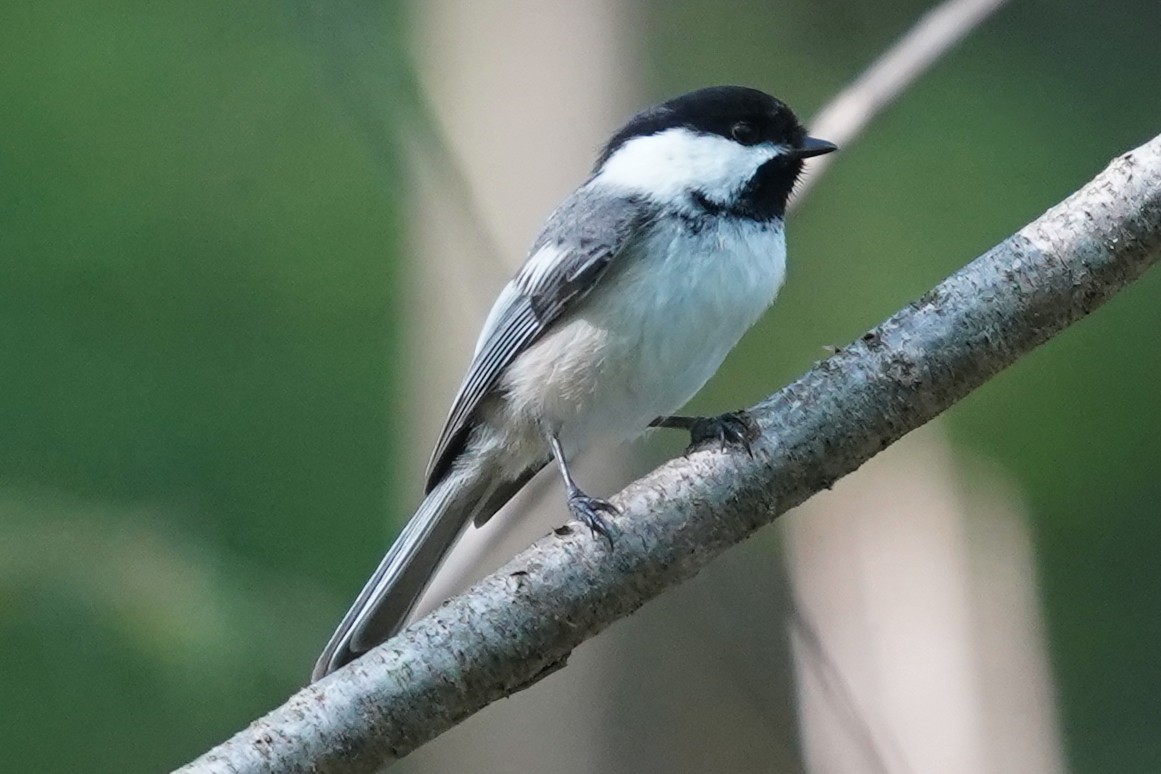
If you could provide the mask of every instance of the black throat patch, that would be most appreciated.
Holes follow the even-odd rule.
[[[803,167],[802,159],[791,156],[778,156],[764,163],[745,184],[734,199],[724,202],[714,201],[702,191],[693,191],[690,195],[692,203],[701,212],[709,216],[729,216],[758,221],[768,221],[784,218],[787,203]]]

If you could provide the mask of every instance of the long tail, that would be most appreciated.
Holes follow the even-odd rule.
[[[489,496],[487,483],[480,476],[453,470],[429,493],[370,578],[330,639],[312,671],[312,681],[317,680],[358,657],[399,630],[450,549],[479,508],[495,498]]]
[[[450,550],[468,523],[483,524],[519,491],[548,461],[541,460],[529,466],[516,480],[504,480],[487,474],[488,465],[471,465],[452,469],[429,493],[365,585],[317,660],[311,679],[315,681],[355,659],[399,631]]]

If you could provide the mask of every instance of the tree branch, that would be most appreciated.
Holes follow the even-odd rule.
[[[763,431],[750,456],[711,449],[673,460],[625,489],[615,500],[623,509],[615,553],[586,533],[563,528],[539,541],[498,571],[350,666],[294,695],[288,702],[180,772],[367,772],[401,757],[496,700],[525,688],[564,665],[573,648],[669,587],[693,576],[720,552],[851,471],[904,434],[928,421],[1015,360],[1106,301],[1161,258],[1161,141],[1161,136],[1115,161],[1083,189],[752,410]]]

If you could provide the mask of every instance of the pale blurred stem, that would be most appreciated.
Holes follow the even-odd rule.
[[[563,665],[575,647],[668,588],[691,577],[717,555],[857,467],[909,431],[925,423],[1065,327],[1094,310],[1161,259],[1161,136],[1117,160],[1084,188],[750,411],[762,430],[751,455],[708,450],[670,461],[613,498],[623,510],[615,553],[580,529],[546,536],[495,573],[355,663],[292,697],[290,701],[182,770],[186,772],[368,772],[415,749],[492,702],[532,684]]]
[[[893,103],[921,76],[1009,0],[946,0],[922,16],[908,31],[833,99],[828,102],[809,122],[812,135],[827,139],[843,148],[849,147],[874,119]],[[812,160],[808,175],[803,178],[791,203],[792,210],[801,202],[837,157],[831,154]]]

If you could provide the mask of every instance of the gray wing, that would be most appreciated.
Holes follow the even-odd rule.
[[[562,204],[550,217],[524,264],[498,297],[483,327],[471,364],[456,397],[428,467],[426,491],[430,492],[462,451],[474,423],[477,408],[515,358],[540,338],[563,313],[587,295],[598,283],[611,263],[619,256],[624,255],[650,221],[650,209],[641,198],[596,196],[585,186]]]

